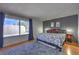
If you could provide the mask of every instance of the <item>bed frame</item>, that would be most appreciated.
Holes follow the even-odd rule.
[[[37,39],[37,41],[39,41],[49,45],[53,47],[57,47],[55,48],[60,50],[58,51],[62,51],[62,48],[55,44],[48,42],[47,42],[43,40]]]

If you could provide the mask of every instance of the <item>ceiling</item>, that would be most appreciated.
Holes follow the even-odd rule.
[[[48,20],[61,17],[72,15],[77,14],[79,9],[79,4],[75,3],[74,4],[70,3],[15,3],[17,4],[13,3],[0,3],[0,10],[5,12],[14,14],[27,17],[35,18],[39,18],[44,21],[44,20]]]

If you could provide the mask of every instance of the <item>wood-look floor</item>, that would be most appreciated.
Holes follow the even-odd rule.
[[[79,48],[78,44],[72,43],[73,44],[66,43],[65,42],[63,46],[64,50],[64,54],[67,55],[79,55]],[[33,42],[33,40],[31,41],[26,41],[20,42],[16,44],[11,45],[0,49],[0,51],[3,51],[10,48],[14,48],[16,46],[28,43]]]
[[[65,43],[63,47],[64,47],[64,54],[67,55],[79,55],[79,48],[78,44],[74,43],[71,44]]]

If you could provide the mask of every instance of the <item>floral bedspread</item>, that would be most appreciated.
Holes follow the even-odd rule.
[[[65,40],[65,34],[59,33],[42,33],[38,35],[37,34],[37,39],[38,39],[48,42],[55,44],[61,47],[63,43]]]

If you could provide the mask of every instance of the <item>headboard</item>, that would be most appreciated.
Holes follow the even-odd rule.
[[[56,29],[51,29],[47,30],[47,33],[66,33],[66,30]]]

